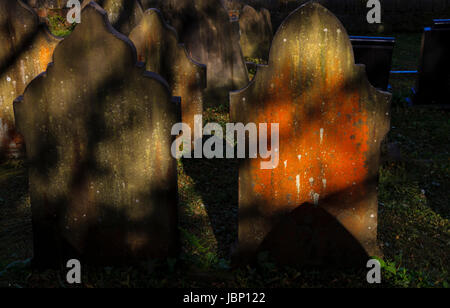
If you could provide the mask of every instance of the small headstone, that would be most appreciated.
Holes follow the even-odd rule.
[[[247,88],[231,93],[231,117],[233,122],[250,123],[268,123],[269,130],[268,145],[276,132],[270,130],[270,123],[279,123],[279,147],[270,148],[273,160],[251,159],[242,161],[239,172],[239,246],[237,254],[243,261],[253,260],[260,251],[268,251],[280,262],[291,264],[348,264],[357,266],[369,256],[377,255],[377,217],[378,213],[377,188],[381,144],[389,129],[390,94],[376,90],[368,81],[362,66],[355,65],[351,44],[345,29],[336,17],[321,5],[313,1],[295,10],[282,24],[273,41],[268,66],[260,67],[254,79]],[[270,163],[273,169],[262,170],[262,161]]]
[[[143,16],[144,12],[141,4],[139,0],[95,0],[98,4],[102,6],[104,10],[108,13],[108,17],[110,22],[115,29],[123,34],[128,35],[131,31],[140,21]],[[84,7],[94,0],[84,0],[83,7]]]
[[[239,19],[241,37],[240,35],[240,43],[244,57],[255,59],[267,59],[268,57],[269,51],[273,36],[273,32],[270,13],[268,10],[263,8],[258,11],[247,5],[242,9]]]
[[[16,98],[22,94],[28,84],[37,76],[46,70],[48,64],[51,62],[54,49],[61,39],[52,36],[44,25],[39,25],[37,15],[27,6],[20,1],[12,0],[13,1],[0,0],[0,40],[2,43],[0,50],[0,157],[17,157],[22,155],[22,137],[16,132],[14,118],[13,103]]]
[[[56,266],[70,259],[78,259],[84,264],[128,264],[136,261],[175,256],[178,250],[177,217],[177,175],[176,160],[172,157],[170,149],[174,139],[171,135],[171,128],[177,121],[178,107],[172,101],[168,86],[163,78],[138,66],[134,47],[126,37],[114,30],[108,22],[107,13],[96,4],[91,3],[82,12],[82,22],[75,28],[74,32],[57,47],[54,54],[54,64],[50,65],[46,72],[31,82],[22,97],[16,101],[14,106],[18,129],[24,135],[29,163],[29,178],[34,240],[34,264],[41,267]]]
[[[185,44],[189,54],[196,62],[207,65],[207,86],[206,93],[208,105],[218,105],[228,103],[228,92],[232,90],[240,89],[246,86],[249,82],[247,70],[240,46],[238,36],[237,38],[230,22],[228,13],[220,1],[202,0],[166,0],[159,6],[167,22],[175,28],[178,34],[180,42]]]
[[[365,64],[367,75],[369,80],[373,86],[384,91],[388,90],[389,81],[392,64],[392,59],[395,42],[395,38],[385,37],[374,37],[352,36],[350,39],[352,43],[355,57],[355,62],[358,64]]]
[[[182,111],[182,122],[194,127],[194,119],[195,115],[202,115],[203,109],[203,99],[202,95],[203,91],[206,87],[206,66],[194,62],[188,55],[184,45],[178,44],[178,39],[175,29],[167,25],[163,19],[159,11],[155,9],[150,9],[145,12],[143,17],[137,27],[130,33],[129,37],[134,44],[137,50],[138,59],[146,64],[146,70],[160,74],[167,81],[171,88],[173,96],[181,97]]]
[[[450,20],[435,20],[434,25],[424,30],[421,58],[419,64],[419,74],[415,90],[414,103],[417,104],[450,105],[450,87]]]

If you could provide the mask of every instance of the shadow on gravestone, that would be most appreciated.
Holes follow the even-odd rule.
[[[83,8],[91,2],[93,1],[98,3],[107,12],[109,20],[113,27],[118,31],[128,36],[131,31],[140,21],[143,16],[144,12],[141,4],[139,0],[85,0],[82,4]]]
[[[55,267],[75,257],[85,264],[128,264],[152,258],[164,258],[178,255],[179,243],[177,227],[177,175],[176,160],[171,156],[170,148],[174,139],[171,135],[171,128],[178,121],[179,107],[172,103],[168,85],[162,77],[137,66],[136,52],[132,43],[126,37],[114,30],[108,21],[107,13],[96,4],[91,3],[82,11],[82,21],[70,36],[57,47],[54,54],[54,63],[28,86],[23,96],[16,101],[14,107],[18,128],[27,143],[27,155],[29,162],[29,178],[34,240],[34,265],[40,267]]]
[[[172,90],[172,95],[181,97],[182,115],[182,122],[188,124],[192,129],[194,126],[194,119],[195,115],[202,115],[203,109],[203,91],[206,87],[206,66],[194,62],[188,55],[184,45],[178,43],[178,39],[176,31],[165,23],[159,11],[152,9],[146,11],[138,26],[130,33],[129,37],[136,47],[139,61],[146,63],[146,70],[154,72],[159,74],[166,79]]]
[[[239,20],[240,30],[241,35],[240,38],[240,42],[243,54],[246,57],[254,59],[263,59],[267,60],[273,36],[273,32],[270,13],[267,9],[261,8],[259,12],[250,6],[246,5],[241,12]]]
[[[200,63],[207,65],[207,85],[205,103],[206,107],[224,105],[228,106],[228,91],[245,87],[249,83],[248,73],[239,43],[239,38],[235,35],[227,12],[219,0],[169,0],[159,4],[159,8],[170,25],[176,29],[180,42],[184,43],[191,58]]]
[[[0,48],[0,160],[5,158],[20,157],[23,153],[23,141],[21,136],[16,132],[14,119],[13,102],[18,96],[22,94],[29,82],[45,70],[51,61],[54,48],[62,39],[55,37],[50,33],[45,25],[39,24],[38,17],[31,8],[22,2],[14,0],[12,1],[0,0],[0,40],[2,43],[2,48]]]
[[[259,251],[268,251],[280,262],[308,265],[331,264],[358,266],[367,261],[360,252],[362,248],[367,256],[380,255],[377,243],[377,217],[378,213],[377,188],[381,143],[389,129],[390,94],[376,90],[368,81],[362,66],[355,65],[352,47],[347,33],[335,16],[322,6],[312,1],[294,11],[284,22],[275,36],[272,46],[268,66],[259,68],[254,79],[247,88],[231,93],[231,117],[234,122],[251,123],[280,123],[279,148],[271,148],[272,154],[279,153],[279,164],[273,164],[274,170],[261,170],[261,159],[242,161],[239,172],[239,247],[236,254],[238,262],[252,262]],[[276,243],[276,239],[284,243],[289,239],[292,244],[290,249],[282,249]],[[312,220],[308,226],[303,224],[302,213],[306,213]],[[279,227],[286,218],[290,223],[281,233]],[[314,210],[301,208],[308,203],[315,204]],[[339,247],[327,246],[331,242],[339,243]],[[293,261],[291,254],[296,256]]]

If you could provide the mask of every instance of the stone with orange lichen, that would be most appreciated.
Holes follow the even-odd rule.
[[[137,27],[130,33],[129,37],[136,47],[139,61],[144,62],[147,70],[157,73],[164,77],[171,87],[172,95],[181,97],[182,115],[182,122],[188,124],[192,129],[194,126],[194,119],[195,115],[202,115],[203,109],[203,91],[206,87],[206,66],[195,62],[188,55],[184,45],[178,43],[178,38],[175,29],[167,25],[163,19],[159,11],[155,9],[151,9],[146,12]]]
[[[18,130],[24,136],[29,164],[29,180],[33,225],[34,247],[34,264],[41,267],[57,266],[73,258],[81,260],[85,264],[128,264],[151,259],[176,256],[179,249],[177,227],[177,174],[176,161],[171,155],[170,149],[175,137],[171,135],[171,127],[178,122],[179,106],[173,103],[167,82],[159,75],[146,71],[142,65],[138,65],[136,53],[131,41],[111,27],[105,11],[93,2],[82,11],[82,23],[77,26],[72,34],[59,44],[54,53],[54,63],[49,66],[46,72],[32,81],[23,94],[14,104],[14,108]]]
[[[5,156],[10,157],[17,157],[22,155],[22,139],[15,130],[13,107],[13,101],[22,94],[29,82],[45,70],[47,66],[52,60],[52,55],[54,49],[61,39],[52,36],[45,26],[39,24],[37,15],[27,6],[20,1],[12,1],[0,0],[0,39],[2,42],[2,48],[0,48],[0,158]]]
[[[254,80],[247,88],[231,93],[231,118],[236,122],[251,123],[280,123],[279,165],[272,170],[260,170],[260,160],[247,160],[240,165],[239,204],[239,255],[247,261],[253,258],[258,251],[269,250],[281,262],[303,264],[345,263],[364,260],[363,256],[378,254],[377,243],[377,181],[380,157],[380,146],[389,128],[390,95],[373,88],[367,80],[363,67],[354,64],[354,56],[349,38],[341,23],[326,9],[317,3],[311,2],[297,9],[282,24],[273,41],[268,66],[259,67]],[[284,242],[292,243],[289,247],[281,247],[275,243]],[[302,212],[309,217],[306,224]]]

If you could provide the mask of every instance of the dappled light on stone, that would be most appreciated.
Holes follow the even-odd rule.
[[[4,157],[17,157],[22,155],[22,138],[15,130],[15,125],[13,107],[13,101],[22,94],[28,84],[37,76],[46,70],[47,66],[52,60],[53,50],[61,39],[52,36],[44,25],[39,24],[37,15],[27,6],[21,2],[16,0],[10,1],[0,0],[0,40],[2,43],[0,50],[0,160]]]
[[[193,61],[188,55],[184,45],[178,44],[176,31],[165,23],[158,10],[153,9],[147,11],[139,24],[130,34],[130,38],[136,47],[139,61],[144,62],[147,70],[157,73],[164,77],[171,87],[172,95],[181,97],[182,111],[182,122],[188,124],[192,129],[194,126],[194,117],[203,113],[203,91],[206,86],[206,66]]]
[[[376,90],[369,83],[362,67],[354,65],[353,50],[345,30],[340,23],[328,10],[316,3],[309,3],[296,10],[282,24],[273,41],[268,66],[259,68],[254,80],[246,89],[231,93],[231,116],[234,121],[246,123],[280,123],[280,148],[271,150],[279,151],[280,163],[272,170],[260,170],[260,160],[244,161],[240,167],[239,226],[239,251],[244,259],[254,257],[264,239],[279,222],[297,208],[307,203],[320,206],[348,231],[346,236],[351,235],[358,244],[352,248],[345,246],[331,250],[323,249],[316,255],[305,250],[295,254],[302,257],[295,263],[314,264],[325,257],[338,261],[353,262],[347,250],[359,246],[370,255],[377,254],[377,177],[379,165],[380,145],[389,128],[389,117],[390,95]],[[273,246],[267,247],[278,259],[286,261],[282,252]],[[339,234],[323,232],[321,239],[328,240]],[[354,253],[354,259],[361,261],[361,253]],[[308,242],[313,251],[318,243]],[[301,240],[301,236],[291,241]]]
[[[178,250],[177,221],[177,183],[176,162],[170,154],[170,146],[173,140],[170,127],[178,121],[179,107],[173,103],[168,86],[163,78],[138,66],[135,51],[130,40],[113,29],[109,23],[105,11],[95,4],[91,4],[83,10],[81,23],[70,36],[57,47],[54,54],[54,64],[49,66],[46,72],[34,80],[14,106],[19,131],[23,134],[27,147],[27,155],[30,165],[29,175],[34,233],[34,263],[39,266],[56,266],[67,259],[78,258],[84,262],[99,264],[132,263],[136,261],[175,256]]]

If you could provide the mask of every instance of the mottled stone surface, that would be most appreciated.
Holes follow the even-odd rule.
[[[388,90],[392,61],[393,52],[395,44],[395,38],[385,37],[370,37],[352,36],[351,40],[355,57],[355,62],[358,64],[364,64],[368,78],[372,85],[377,88],[386,91]]]
[[[146,70],[157,73],[164,77],[170,86],[174,96],[181,97],[182,111],[182,121],[194,128],[194,115],[202,115],[203,109],[203,91],[206,87],[206,66],[194,62],[188,55],[184,45],[178,44],[178,39],[175,29],[167,25],[163,19],[159,11],[155,9],[151,9],[146,11],[138,26],[130,33],[129,37],[136,47],[139,61],[146,63]]]
[[[268,66],[259,68],[254,79],[247,88],[231,93],[231,117],[234,122],[251,123],[280,123],[280,140],[279,151],[279,165],[272,170],[261,170],[261,159],[247,160],[241,163],[239,174],[239,245],[238,254],[244,262],[251,260],[259,250],[268,251],[281,262],[299,264],[332,264],[360,266],[360,261],[367,261],[366,256],[377,254],[377,218],[378,212],[377,189],[381,142],[389,129],[390,95],[371,86],[362,67],[354,64],[352,47],[346,31],[336,17],[319,4],[312,2],[299,8],[286,19],[274,38]]]
[[[240,42],[243,54],[245,57],[261,59],[267,59],[268,57],[273,35],[270,12],[266,9],[263,8],[258,11],[252,7],[247,5],[242,9],[239,20],[240,30]]]
[[[142,7],[146,10],[152,8],[158,8],[159,4],[160,2],[161,4],[161,0],[141,0]]]
[[[14,0],[12,1],[0,0],[0,40],[2,43],[0,50],[0,159],[3,157],[16,157],[21,155],[22,145],[22,138],[15,132],[13,105],[13,101],[22,94],[29,82],[45,70],[48,64],[52,59],[53,50],[61,40],[51,35],[45,26],[39,25],[37,15],[26,5],[19,1]]]
[[[425,29],[423,36],[423,41],[420,61],[419,64],[419,75],[415,89],[414,104],[424,104],[450,105],[450,20],[446,20],[436,20],[433,26]]]
[[[177,215],[177,179],[176,160],[172,158],[170,151],[172,141],[171,128],[177,122],[178,106],[174,104],[167,84],[162,77],[137,66],[136,52],[130,40],[113,29],[109,23],[106,12],[97,5],[91,4],[83,10],[81,23],[68,38],[58,45],[54,54],[54,63],[28,86],[23,96],[15,102],[14,106],[18,129],[23,134],[27,147],[34,241],[34,264],[41,267],[56,266],[74,257],[85,263],[104,264],[128,263],[153,258],[163,258],[176,255],[178,250]]]
[[[131,31],[140,21],[143,16],[144,12],[140,1],[136,0],[94,0],[96,2],[103,7],[108,14],[109,21],[116,30],[126,35],[128,35]],[[92,0],[84,0],[82,7],[84,7],[89,4]]]
[[[245,87],[249,82],[247,70],[238,39],[235,35],[227,11],[219,0],[167,0],[160,4],[159,7],[168,23],[175,28],[178,34],[180,42],[185,44],[187,50],[190,56],[197,62],[207,65],[207,103],[211,105],[228,104],[228,91]]]
[[[233,10],[231,11],[237,10],[241,10],[245,4],[245,1],[243,0],[220,0],[223,6],[228,10]]]
[[[65,7],[68,1],[69,0],[26,0],[25,2],[30,6],[34,8],[48,8],[61,9]]]

